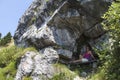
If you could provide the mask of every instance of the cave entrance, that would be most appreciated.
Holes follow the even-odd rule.
[[[83,33],[76,41],[77,48],[77,52],[74,53],[72,57],[73,57],[74,60],[79,59],[79,55],[81,54],[82,56],[86,51],[86,47],[90,47],[89,48],[93,55],[96,59],[100,59],[99,58],[97,54],[92,48],[90,44],[89,45],[90,38],[85,36]]]
[[[85,51],[85,46],[88,46],[90,49],[91,51],[91,46],[88,44],[89,38],[85,36],[84,35],[83,33],[76,41],[77,49],[77,53],[76,51],[73,55],[73,59],[79,59],[79,55],[84,53]]]

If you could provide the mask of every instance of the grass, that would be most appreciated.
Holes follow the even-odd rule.
[[[10,43],[5,44],[7,45],[1,46],[0,44],[0,50],[4,49],[2,48],[10,47],[14,45],[14,41],[13,38],[12,38]]]
[[[1,54],[0,59],[0,67],[2,67],[3,65],[3,67],[7,65],[11,62],[15,61],[23,55],[24,55],[25,52],[30,51],[37,51],[35,49],[31,47],[32,48],[25,48],[27,49],[21,48],[19,48],[15,46],[9,46],[11,47],[7,46],[9,47],[3,48],[0,50],[0,56]]]
[[[24,75],[23,80],[32,80],[32,78],[30,77],[25,76]]]
[[[49,0],[46,0],[47,3]]]
[[[15,74],[16,74],[17,66],[16,68],[18,61],[19,63],[19,61],[21,57],[22,56],[28,51],[33,51],[37,52],[37,50],[36,49],[32,47],[28,48],[16,47],[13,43],[12,41],[11,44],[10,42],[8,46],[4,46],[1,48],[0,49],[0,80],[14,80]],[[26,78],[23,80],[30,80],[30,78]]]
[[[0,68],[0,76],[1,80],[14,80],[14,75],[15,77],[16,71],[15,62],[12,62],[5,67],[4,68]]]
[[[95,74],[91,76],[88,80],[106,80],[105,77],[105,71],[106,70],[102,69]]]
[[[58,63],[53,65],[55,69],[56,74],[54,75],[52,79],[49,80],[73,80],[76,76],[77,74],[69,70],[70,69],[65,66],[66,65],[59,64]]]

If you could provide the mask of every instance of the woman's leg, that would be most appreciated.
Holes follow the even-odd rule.
[[[79,59],[78,60],[70,61],[70,63],[74,62],[72,63],[77,62],[81,62],[83,57],[82,55],[79,55]]]
[[[71,61],[74,62],[81,62],[81,59],[77,60]]]

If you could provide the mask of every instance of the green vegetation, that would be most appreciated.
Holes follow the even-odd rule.
[[[109,31],[110,38],[110,42],[109,45],[110,43],[109,49],[106,49],[108,50],[102,52],[101,55],[102,55],[102,59],[104,59],[104,63],[99,69],[98,73],[93,76],[90,80],[120,80],[120,75],[119,77],[120,71],[120,65],[119,63],[120,59],[119,55],[120,57],[119,51],[120,53],[120,0],[116,0],[116,2],[113,2],[108,11],[103,17],[105,20],[105,22],[103,24],[105,29]]]
[[[56,74],[55,74],[53,78],[49,80],[73,80],[76,76],[77,74],[69,70],[70,69],[65,66],[66,65],[59,64],[58,63],[53,65],[55,69]]]
[[[93,76],[91,76],[93,77],[87,80],[106,80],[105,77],[105,70],[103,69],[99,69],[101,70],[97,72],[99,73],[97,73]]]
[[[114,2],[111,7],[110,7],[108,12],[104,15],[104,19],[106,19],[106,22],[104,24],[105,28],[109,30],[110,32],[111,39],[110,37],[111,43],[110,43],[111,45],[109,50],[110,52],[109,56],[110,54],[110,56],[106,63],[105,62],[106,74],[106,80],[120,80],[119,74],[120,70],[120,65],[119,63],[120,59],[119,55],[120,56],[119,52],[120,48],[120,1],[119,3],[120,0],[117,0],[118,2]]]
[[[11,42],[12,37],[10,32],[8,32],[7,35],[2,38],[2,40],[0,37],[0,46],[5,46],[9,43]]]
[[[0,40],[2,35],[0,32]]]
[[[25,52],[30,51],[36,51],[36,49],[32,47],[28,48],[20,48],[13,45],[8,45],[10,46],[2,47],[0,50],[0,80],[14,80],[15,75],[16,73],[17,65],[22,55],[24,55]],[[30,78],[26,78],[23,80],[32,80]]]
[[[14,80],[14,75],[15,77],[16,71],[15,62],[10,62],[6,67],[2,68],[0,68],[0,78],[3,78],[0,80]]]
[[[15,61],[21,57],[26,51],[31,51],[29,50],[34,51],[36,50],[33,48],[29,48],[23,49],[25,48],[19,48],[15,46],[9,46],[11,47],[2,48],[4,49],[0,50],[0,56],[1,54],[0,59],[0,67],[2,67],[3,65],[3,67],[7,65],[11,62]]]
[[[24,75],[23,80],[32,80],[32,78],[30,77],[25,76]]]
[[[36,17],[32,17],[31,21],[29,22],[32,24],[36,21]]]
[[[28,26],[29,27],[30,26],[35,23],[35,22],[37,18],[34,16],[28,21],[27,27]]]
[[[49,0],[46,0],[47,3]]]

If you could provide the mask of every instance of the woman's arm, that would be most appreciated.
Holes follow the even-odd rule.
[[[95,58],[90,50],[89,53],[90,53],[92,58],[95,59]]]

